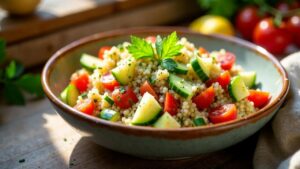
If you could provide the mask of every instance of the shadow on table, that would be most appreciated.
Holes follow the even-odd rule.
[[[245,141],[234,146],[218,152],[201,155],[197,157],[181,160],[151,160],[143,159],[120,153],[112,151],[108,149],[102,147],[91,141],[86,138],[82,138],[77,144],[73,150],[69,160],[70,161],[69,166],[71,168],[84,168],[88,169],[95,168],[103,168],[107,169],[111,168],[116,169],[154,169],[187,168],[191,169],[206,168],[219,168],[223,169],[236,168],[244,168],[242,169],[252,168],[252,162],[253,152],[256,144],[257,136],[255,135]]]

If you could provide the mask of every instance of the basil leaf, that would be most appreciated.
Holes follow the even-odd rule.
[[[171,72],[174,72],[177,65],[177,64],[173,59],[167,58],[168,59],[163,59],[161,64],[163,68],[164,68]]]
[[[29,93],[34,94],[39,97],[44,95],[42,88],[40,75],[26,74],[19,79],[15,82],[16,85],[25,91]]]
[[[150,58],[154,56],[154,52],[151,44],[146,41],[146,40],[135,36],[131,36],[131,45],[129,45],[127,49],[132,56],[137,59],[144,58]]]
[[[156,42],[155,45],[157,54],[159,57],[160,58],[161,58],[162,52],[162,44],[163,40],[162,40],[161,36],[158,35],[156,38]]]
[[[174,56],[176,56],[180,54],[180,50],[184,47],[182,45],[178,44],[177,45],[178,39],[176,32],[174,32],[166,38],[163,39],[162,46],[162,51],[161,58],[170,58]]]
[[[12,83],[5,83],[4,88],[4,97],[7,102],[7,103],[12,104],[19,105],[23,105],[25,104],[25,100],[23,95],[22,94],[20,90],[17,86]]]
[[[0,39],[0,64],[4,59],[6,54],[5,49],[5,45],[6,47],[5,41],[2,39]]]

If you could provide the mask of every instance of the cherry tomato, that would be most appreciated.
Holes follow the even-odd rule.
[[[221,66],[222,69],[226,70],[230,70],[234,64],[236,59],[236,57],[233,53],[229,52],[225,52],[224,54],[222,53],[219,54],[216,59],[217,59],[218,62],[220,62]]]
[[[211,86],[213,83],[218,82],[219,84],[220,85],[221,85],[223,89],[227,89],[227,87],[230,82],[231,77],[229,72],[227,71],[225,71],[221,73],[217,78],[211,79],[206,82],[206,86]]]
[[[201,47],[199,47],[198,51],[199,55],[204,54],[208,54],[208,52],[205,48]]]
[[[234,120],[237,118],[237,109],[235,105],[233,104],[226,104],[224,105],[223,105],[213,109],[210,111],[208,116],[210,121],[215,124],[216,123],[220,123],[229,121]]]
[[[151,43],[155,43],[156,41],[156,37],[154,36],[149,36],[145,38],[146,41]]]
[[[98,57],[99,59],[103,59],[103,55],[105,51],[109,50],[113,47],[109,46],[104,46],[100,48],[98,52]]]
[[[200,110],[207,108],[212,104],[214,100],[215,94],[213,86],[210,87],[203,91],[199,94],[197,96],[193,97],[192,101],[196,104],[197,108]]]
[[[270,98],[270,93],[268,92],[253,90],[249,90],[250,95],[247,98],[248,100],[253,102],[255,107],[260,108],[264,107],[269,101],[271,97]]]
[[[278,27],[275,26],[272,18],[266,18],[259,22],[254,31],[253,38],[254,42],[259,45],[263,47],[273,54],[283,54],[288,46],[290,45],[292,41],[292,37],[291,36],[286,29],[286,25],[284,22]]]
[[[258,14],[258,8],[254,6],[247,6],[244,8],[237,14],[235,22],[236,23],[236,27],[241,34],[243,38],[250,40],[252,39],[253,32],[255,27],[257,24],[261,19],[261,18]]]
[[[299,16],[295,15],[295,16],[290,17],[287,22],[287,27],[288,31],[292,34],[293,38],[293,42],[299,47],[300,47],[300,14]]]
[[[111,73],[107,73],[109,74],[106,74],[102,76],[101,76],[100,80],[104,88],[110,91],[113,91],[115,88],[116,87],[120,86],[116,79],[114,77]]]
[[[156,98],[154,99],[158,99],[158,96],[153,88],[149,83],[148,81],[145,81],[141,87],[140,88],[140,92],[143,97],[144,93],[148,92],[150,94]]]
[[[177,114],[178,105],[178,101],[175,98],[171,93],[167,92],[165,97],[164,108],[164,112],[168,112],[169,114],[173,116]]]
[[[89,115],[93,115],[95,108],[95,102],[94,104],[93,100],[87,99],[88,100],[83,100],[85,101],[75,106],[76,109],[84,113]]]
[[[130,87],[122,87],[124,86],[117,88],[113,91],[112,96],[114,102],[119,108],[124,109],[130,108],[134,103],[138,102],[138,99],[136,95]]]
[[[76,87],[81,93],[86,91],[88,87],[89,81],[89,75],[86,73],[82,73],[84,74],[81,74],[70,82],[76,86]]]

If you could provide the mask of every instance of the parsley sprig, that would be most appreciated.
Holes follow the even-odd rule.
[[[157,59],[161,61],[164,59],[171,58],[180,54],[180,50],[181,50],[183,46],[179,44],[178,43],[178,39],[177,34],[178,33],[174,32],[164,38],[159,37],[161,36],[157,36],[155,46],[157,57]],[[137,59],[144,58],[155,58],[155,53],[153,48],[151,44],[144,39],[135,36],[131,36],[131,44],[128,48],[129,53],[135,58]]]
[[[24,66],[18,62],[14,60],[10,61],[8,65],[4,66],[5,55],[6,57],[5,48],[5,41],[1,39],[0,40],[0,65],[1,63],[0,72],[0,93],[2,97],[6,100],[6,102],[10,104],[23,105],[25,104],[25,99],[23,93],[24,92],[28,92],[26,93],[32,94],[39,97],[43,96],[43,92],[41,84],[41,80],[40,75],[28,74],[24,74]]]

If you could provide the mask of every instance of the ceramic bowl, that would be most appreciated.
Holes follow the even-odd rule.
[[[256,132],[268,122],[280,107],[288,93],[289,83],[286,72],[279,62],[272,55],[262,48],[250,43],[236,38],[213,35],[204,35],[191,32],[182,28],[160,27],[151,27],[149,28],[135,28],[125,29],[101,33],[89,36],[71,43],[54,54],[45,65],[42,75],[42,80],[44,91],[58,114],[84,137],[87,137],[96,143],[104,147],[120,152],[136,156],[147,158],[163,159],[189,157],[226,148],[243,140]],[[130,35],[134,35],[144,37],[151,35],[165,35],[170,34],[175,29],[180,37],[185,37],[197,46],[202,46],[210,51],[214,50],[225,49],[235,53],[237,57],[237,64],[241,65],[247,70],[254,70],[258,73],[257,81],[261,83],[262,90],[268,91],[272,94],[272,98],[269,104],[259,111],[244,118],[224,123],[208,126],[192,128],[168,129],[160,129],[138,126],[126,126],[121,124],[110,122],[84,114],[63,103],[59,98],[59,94],[68,84],[70,75],[80,67],[79,61],[80,55],[84,52],[96,55],[97,51],[101,45],[116,45],[129,40]]]

